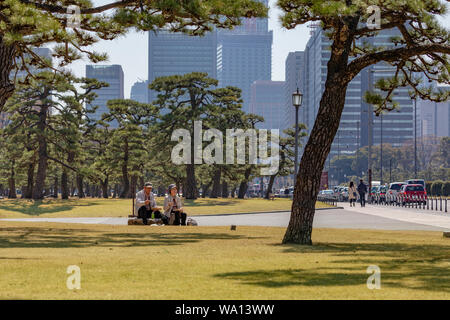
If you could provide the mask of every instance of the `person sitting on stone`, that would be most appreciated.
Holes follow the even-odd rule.
[[[182,207],[181,200],[177,193],[177,188],[175,184],[171,184],[168,188],[168,194],[165,198],[164,205],[164,214],[169,221],[169,224],[174,225],[186,225],[187,214],[184,212],[184,208]]]
[[[150,218],[152,218],[150,225],[156,221],[153,219],[162,219],[163,217],[160,211],[162,207],[157,207],[155,198],[152,192],[152,184],[149,182],[145,182],[143,190],[136,193],[136,206],[138,214],[138,218],[142,218],[144,224],[147,225]]]

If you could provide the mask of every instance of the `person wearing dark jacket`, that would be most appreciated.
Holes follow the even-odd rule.
[[[367,186],[364,184],[363,179],[361,179],[357,189],[359,194],[360,198],[361,207],[365,207],[365,195],[367,192]]]
[[[152,185],[150,182],[146,182],[142,191],[137,192],[136,197],[136,202],[135,209],[139,218],[143,219],[144,226],[145,225],[149,224],[149,220],[151,224],[155,222],[156,223],[154,219],[150,219],[153,215],[157,219],[163,219],[162,215],[160,211],[163,208],[157,207],[156,202],[154,196],[152,192]]]

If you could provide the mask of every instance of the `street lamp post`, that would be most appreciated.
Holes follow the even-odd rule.
[[[414,177],[417,178],[417,99],[415,96],[414,98],[414,139]]]
[[[372,118],[373,112],[373,108],[371,104],[369,105],[368,114],[368,175],[369,193],[368,202],[371,203],[371,199],[370,194],[372,187],[372,161],[371,157],[372,153],[372,145],[373,141],[372,139],[373,131],[372,125],[373,127],[373,122]],[[373,92],[373,69],[370,69],[368,73],[369,86],[369,90]]]
[[[298,110],[302,103],[303,94],[299,92],[299,91],[298,87],[296,91],[292,95],[292,103],[296,110],[295,123],[295,165],[294,169],[295,177],[297,176],[298,170]]]
[[[372,135],[373,125],[372,120],[373,122],[373,108],[371,104],[368,111],[368,171],[369,189],[369,193],[372,186],[372,169],[371,150],[373,139]],[[379,69],[372,68],[368,70],[368,79],[369,91],[373,91],[374,87],[373,83],[374,77],[373,73],[380,72],[391,72],[396,69],[391,68]],[[382,140],[383,136],[382,119],[381,117],[381,146],[380,144],[381,152],[381,167],[380,165],[381,177],[380,182],[381,184],[383,179],[382,176],[383,172],[382,163]],[[369,204],[370,202],[370,196],[369,198]]]
[[[380,176],[381,174],[380,180],[380,184],[383,185],[383,115],[381,112],[380,119],[381,124],[380,133]]]

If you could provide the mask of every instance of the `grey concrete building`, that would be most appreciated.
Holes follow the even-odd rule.
[[[108,112],[107,101],[114,99],[124,99],[124,74],[121,65],[86,65],[86,77],[96,79],[99,81],[105,82],[109,84],[109,86],[93,91],[98,95],[90,105],[91,106],[98,106],[97,110],[90,117],[97,120],[101,119],[102,114]]]
[[[268,18],[262,18],[258,19],[242,19],[242,25],[232,30],[218,30],[217,65],[217,75],[220,87],[234,86],[242,89],[243,110],[248,112],[251,98],[251,86],[255,80],[271,80],[272,51],[273,33],[268,30]],[[267,6],[268,0],[260,0]]]
[[[264,117],[264,123],[257,123],[257,129],[277,129],[281,132],[285,127],[285,121],[283,111],[284,107],[285,85],[285,81],[279,81],[257,80],[251,86],[251,96],[249,112]]]
[[[436,102],[417,99],[417,133],[419,137],[423,137],[432,136],[441,137],[450,136],[450,101],[443,102],[439,103]],[[450,87],[440,87],[440,89],[446,90],[450,90]]]
[[[393,70],[389,66],[378,64],[365,69],[350,82],[348,86],[344,109],[341,118],[341,122],[330,152],[329,158],[341,155],[354,153],[358,147],[366,146],[369,142],[369,113],[373,110],[372,106],[364,102],[363,96],[366,91],[373,88],[376,81],[381,78],[387,78],[393,75]],[[305,73],[304,95],[304,118],[310,134],[313,127],[318,110],[326,79],[327,69],[327,63],[330,57],[330,47],[331,43],[320,28],[315,28],[305,50],[305,68],[301,71]],[[395,91],[395,99],[399,104],[399,108],[395,111],[387,113],[380,117],[372,116],[372,144],[388,143],[397,146],[413,138],[413,102],[409,96],[407,88],[400,88]],[[396,34],[390,30],[384,30],[373,38],[358,40],[371,42],[374,46],[393,46],[389,39]]]
[[[148,81],[136,81],[131,88],[130,97],[131,100],[137,101],[143,103],[148,103]]]
[[[306,73],[302,72],[305,67],[305,51],[297,51],[295,52],[290,52],[287,57],[285,63],[285,89],[284,106],[285,112],[284,125],[285,129],[291,127],[295,126],[295,108],[292,104],[292,93],[298,89],[301,93],[305,93],[305,81]],[[299,110],[299,123],[307,123],[307,117],[306,113],[307,109],[303,106]]]
[[[210,78],[217,78],[217,32],[213,31],[203,36],[190,36],[179,33],[174,33],[164,30],[160,30],[155,32],[149,32],[148,57],[148,82],[151,83],[156,77],[168,76],[178,74],[185,74],[193,72],[206,72]],[[153,102],[156,98],[156,93],[150,90],[148,91],[148,102]]]

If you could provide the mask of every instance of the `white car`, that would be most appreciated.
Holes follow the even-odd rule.
[[[392,201],[389,199],[394,199],[393,202],[396,202],[396,200],[395,200],[403,185],[405,185],[405,182],[393,182],[392,184],[391,182],[387,191],[387,200],[388,202]]]
[[[332,196],[334,195],[334,191],[332,190],[321,190],[319,193],[319,195],[326,196]]]

